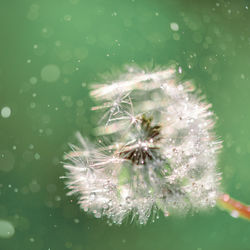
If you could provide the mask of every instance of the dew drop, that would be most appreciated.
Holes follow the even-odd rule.
[[[95,215],[96,218],[100,218],[101,217],[101,213],[97,212]]]
[[[93,201],[95,199],[96,195],[96,193],[94,192],[92,192],[89,197],[90,201]]]
[[[165,217],[168,217],[169,216],[169,212],[167,211],[165,211],[164,214]]]
[[[231,216],[235,218],[238,218],[239,216],[239,212],[235,210],[234,209],[231,213]]]
[[[103,209],[107,210],[109,208],[108,204],[104,204],[103,207]]]
[[[126,199],[127,204],[130,205],[131,203],[131,197],[129,196],[127,196]]]

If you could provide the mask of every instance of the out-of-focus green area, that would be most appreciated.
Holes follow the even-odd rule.
[[[174,63],[182,68],[183,79],[192,79],[213,105],[213,109],[218,117],[216,133],[224,142],[218,166],[223,174],[222,187],[234,197],[250,203],[250,125],[250,28],[250,11],[248,5],[249,1],[241,1],[137,0],[34,0],[12,1],[0,0],[0,208],[0,250],[61,250],[65,249],[78,250],[150,250],[154,249],[161,250],[250,250],[250,223],[243,220],[234,219],[216,208],[210,211],[181,218],[160,216],[160,220],[142,227],[134,225],[108,226],[105,220],[93,218],[80,211],[75,198],[65,196],[67,191],[59,177],[64,175],[61,161],[65,152],[69,150],[67,143],[74,142],[74,132],[79,131],[85,136],[90,137],[97,117],[90,110],[92,103],[88,95],[88,85],[101,79],[99,75],[108,71],[121,69],[125,64],[135,63],[141,66],[150,65],[169,65]]]

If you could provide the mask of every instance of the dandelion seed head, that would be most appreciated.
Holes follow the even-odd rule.
[[[79,198],[79,203],[82,209],[91,213],[97,218],[105,216],[113,223],[121,224],[125,220],[137,221],[141,224],[146,224],[150,217],[154,221],[158,216],[158,211],[162,211],[165,216],[177,213],[185,214],[189,211],[196,211],[214,206],[219,193],[220,174],[216,168],[218,151],[221,147],[221,142],[217,140],[213,131],[214,127],[214,117],[211,107],[194,87],[191,82],[180,82],[176,76],[174,68],[158,69],[152,72],[148,72],[134,67],[129,67],[126,72],[121,74],[116,80],[105,79],[105,84],[95,84],[90,94],[97,104],[93,109],[101,116],[100,123],[95,130],[96,134],[106,138],[103,142],[95,145],[78,135],[80,146],[71,146],[72,151],[65,156],[70,161],[64,166],[67,170],[67,185],[69,189],[69,195],[77,194]]]

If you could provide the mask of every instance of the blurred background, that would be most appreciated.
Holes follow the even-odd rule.
[[[243,250],[250,249],[250,223],[240,219],[235,219],[217,208],[207,212],[183,217],[160,218],[157,222],[142,226],[128,224],[120,226],[108,226],[105,219],[96,219],[81,211],[77,204],[76,198],[66,196],[67,191],[61,178],[65,173],[62,163],[64,153],[69,151],[68,142],[75,142],[74,133],[79,130],[84,135],[93,138],[92,129],[95,125],[96,117],[90,110],[92,103],[89,97],[89,83],[101,81],[100,74],[120,69],[126,64],[135,63],[142,67],[149,64],[162,66],[173,64],[182,68],[182,79],[192,79],[197,87],[206,95],[218,118],[216,129],[217,136],[224,141],[218,167],[222,173],[222,188],[236,198],[250,204],[250,111],[250,9],[249,1],[179,0],[15,0],[0,0],[0,7],[0,204],[0,250],[7,250],[111,250],[168,250]]]

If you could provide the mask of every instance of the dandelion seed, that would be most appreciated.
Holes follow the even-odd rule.
[[[67,186],[70,190],[69,195],[77,194],[79,198],[79,203],[82,209],[91,213],[97,218],[104,216],[114,223],[120,224],[126,219],[137,221],[141,224],[146,224],[150,217],[154,221],[158,216],[158,211],[162,211],[166,217],[173,214],[204,209],[215,206],[217,200],[220,194],[219,186],[220,174],[216,169],[217,155],[221,146],[221,141],[217,140],[214,131],[214,115],[210,109],[211,105],[207,104],[190,82],[183,82],[179,81],[173,68],[156,70],[152,72],[146,72],[140,69],[130,67],[126,73],[122,74],[114,81],[109,80],[104,84],[94,85],[91,95],[98,104],[92,109],[101,115],[100,126],[96,128],[96,132],[106,138],[107,143],[102,142],[95,145],[78,135],[80,146],[71,146],[72,151],[65,156],[70,162],[64,166],[67,170]]]

